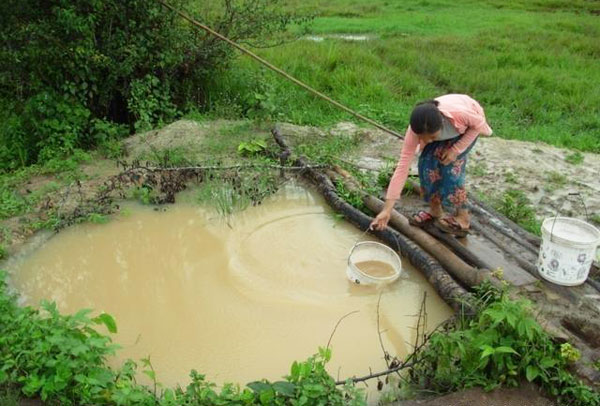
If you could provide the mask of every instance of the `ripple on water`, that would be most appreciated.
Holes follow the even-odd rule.
[[[103,225],[85,224],[66,230],[9,264],[10,282],[27,304],[36,304],[43,298],[55,300],[62,312],[74,312],[84,307],[113,313],[120,329],[115,339],[123,348],[118,359],[150,357],[160,380],[168,385],[186,384],[189,370],[196,369],[218,383],[229,381],[244,383],[260,378],[278,379],[287,374],[292,361],[306,358],[326,343],[337,321],[345,314],[359,310],[340,325],[332,342],[334,357],[328,368],[334,376],[360,375],[384,367],[376,326],[377,290],[353,285],[345,278],[346,257],[361,233],[349,225],[336,219],[318,196],[302,188],[290,185],[260,206],[252,207],[230,220],[230,227],[215,218],[212,212],[192,206],[174,205],[164,213],[136,206],[129,215]],[[417,272],[405,266],[402,279],[385,290],[381,307],[382,338],[388,350],[401,356],[407,352],[405,341],[412,341],[414,319],[424,291],[428,292],[428,321],[432,327],[449,316],[451,311]]]

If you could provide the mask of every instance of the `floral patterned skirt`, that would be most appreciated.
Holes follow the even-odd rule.
[[[420,180],[421,194],[426,202],[440,202],[445,208],[456,209],[464,208],[467,200],[467,193],[465,187],[465,173],[468,154],[474,146],[475,141],[462,153],[458,156],[456,160],[448,165],[441,164],[441,158],[445,150],[451,147],[460,138],[455,138],[449,140],[432,142],[426,146],[420,156],[418,164],[418,168]]]

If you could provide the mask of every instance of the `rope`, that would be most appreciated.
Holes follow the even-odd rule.
[[[162,0],[157,0],[158,2],[195,26],[198,27],[225,42],[256,60],[271,70],[277,73],[316,96],[328,102],[359,119],[364,121],[387,133],[401,139],[405,138],[402,135],[363,115],[347,107],[290,75],[281,69],[273,65],[264,59],[226,37],[213,30],[209,27],[201,23]]]

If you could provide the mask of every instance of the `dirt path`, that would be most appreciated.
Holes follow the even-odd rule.
[[[534,385],[529,384],[525,384],[519,388],[502,388],[490,392],[486,392],[479,388],[475,388],[462,391],[443,396],[430,399],[402,401],[391,404],[390,406],[490,406],[554,406],[556,403],[544,397]]]

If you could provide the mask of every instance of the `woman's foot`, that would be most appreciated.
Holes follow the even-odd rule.
[[[446,233],[455,235],[457,237],[465,237],[469,232],[469,224],[465,224],[465,218],[461,219],[457,216],[448,216],[438,220],[435,224],[437,228]]]
[[[428,212],[422,210],[412,215],[409,219],[409,223],[414,226],[419,227],[423,227],[428,224],[430,224],[437,218]]]

